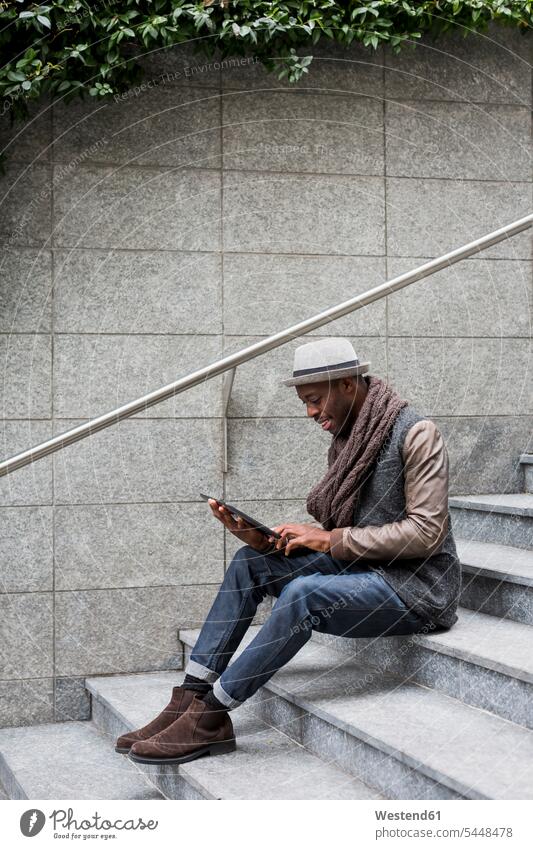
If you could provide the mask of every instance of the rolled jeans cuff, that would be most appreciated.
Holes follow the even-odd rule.
[[[219,676],[220,675],[216,672],[191,659],[189,659],[185,669],[185,674],[189,674],[208,683],[212,683],[216,681]]]
[[[212,692],[215,697],[219,701],[226,706],[227,709],[230,710],[239,706],[244,703],[235,699],[228,694],[222,687],[218,679],[213,686]]]

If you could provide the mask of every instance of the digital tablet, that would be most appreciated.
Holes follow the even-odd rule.
[[[240,516],[251,525],[262,533],[267,536],[271,536],[277,539],[281,539],[281,535],[277,532],[267,527],[257,520],[251,517],[239,509],[229,504],[223,500],[215,497],[200,493],[201,497],[205,500],[212,499],[216,500],[219,504],[225,506],[233,516]]]

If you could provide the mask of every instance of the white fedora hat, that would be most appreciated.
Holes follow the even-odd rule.
[[[368,371],[371,362],[360,362],[350,341],[344,338],[329,338],[311,342],[298,347],[295,351],[293,373],[291,378],[283,380],[282,383],[288,386],[300,385],[308,383],[328,380],[334,380],[342,377],[359,375]]]

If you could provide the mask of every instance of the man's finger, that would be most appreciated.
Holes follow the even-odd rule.
[[[224,520],[221,514],[220,513],[218,508],[212,507],[211,506],[211,511],[214,516],[218,520],[222,522],[224,522]]]
[[[225,507],[221,506],[218,509],[217,517],[229,530],[233,530],[237,528],[237,526],[230,513]]]
[[[231,513],[227,508],[223,508],[224,510],[224,516],[226,521],[230,527],[234,529],[238,529],[239,527],[238,521]]]
[[[291,524],[285,524],[275,527],[274,529],[282,536],[283,536],[292,531],[293,525]]]
[[[276,543],[278,549],[280,549],[286,547],[289,541],[293,537],[289,537],[287,533],[283,534],[282,533],[281,539],[277,540]]]
[[[298,547],[301,543],[302,537],[300,537],[296,536],[296,537],[291,538],[289,542],[287,544],[285,550],[285,554],[287,554],[294,548]]]
[[[216,518],[224,524],[226,524],[224,516],[222,510],[223,510],[214,499],[210,499],[208,502],[212,513]]]

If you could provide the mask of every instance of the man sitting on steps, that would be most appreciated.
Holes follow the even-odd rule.
[[[191,654],[183,684],[174,687],[169,705],[148,725],[118,738],[116,748],[136,761],[150,763],[182,763],[200,757],[234,750],[235,736],[229,712],[247,700],[299,651],[314,630],[346,637],[404,635],[437,627],[450,628],[457,620],[456,610],[460,591],[460,570],[448,508],[448,454],[436,423],[420,415],[382,379],[364,375],[370,363],[360,363],[349,339],[329,339],[310,342],[296,348],[293,375],[282,383],[294,386],[310,417],[334,437],[328,450],[328,471],[307,497],[307,508],[318,524],[286,523],[276,527],[282,540],[268,538],[212,499],[209,503],[215,517],[244,544],[233,557]],[[267,594],[277,597],[269,617],[248,646],[228,665],[253,619],[258,605]]]

